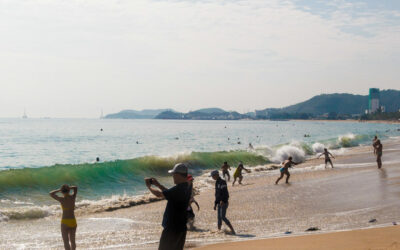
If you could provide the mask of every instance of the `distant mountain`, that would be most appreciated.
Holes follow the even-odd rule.
[[[334,113],[340,115],[345,115],[360,114],[364,113],[367,108],[368,110],[368,95],[340,94],[336,93],[334,94],[324,94],[315,96],[308,100],[300,103],[282,108],[273,108],[256,111],[257,117],[260,118],[270,118],[276,116],[278,117],[283,114],[297,114],[300,116],[318,116],[325,114]],[[386,112],[397,112],[400,108],[400,91],[396,90],[382,90],[380,93],[381,106],[385,106]]]
[[[228,112],[221,109],[215,108],[211,108],[213,109],[204,109],[188,112],[190,113],[183,113],[173,112],[169,111],[163,112],[156,116],[155,119],[173,119],[194,120],[234,120],[247,119],[251,118],[247,115],[244,115],[237,112]]]
[[[192,112],[197,112],[209,114],[213,114],[213,113],[215,114],[220,113],[224,113],[228,112],[224,110],[219,108],[203,108],[205,109],[200,109]]]
[[[159,114],[166,111],[173,111],[170,109],[146,109],[141,111],[131,110],[123,110],[117,113],[113,114],[109,114],[104,117],[106,119],[152,119],[156,117]]]

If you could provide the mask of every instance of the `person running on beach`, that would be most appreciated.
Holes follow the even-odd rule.
[[[195,229],[194,224],[195,215],[193,209],[191,205],[193,203],[195,203],[198,209],[199,212],[200,208],[199,205],[197,202],[194,198],[194,194],[193,183],[194,179],[190,173],[187,177],[187,180],[189,184],[189,187],[192,191],[191,196],[189,201],[189,205],[187,209],[187,223],[189,226],[189,230],[191,230]]]
[[[223,176],[223,177],[226,181],[226,179],[225,175],[226,176],[228,177],[228,181],[227,179],[228,183],[230,180],[230,175],[229,170],[231,170],[230,164],[229,166],[228,163],[225,161],[223,165],[221,167],[222,172]]]
[[[226,181],[222,179],[219,175],[219,170],[215,170],[211,172],[210,176],[216,181],[215,186],[215,195],[214,210],[218,210],[218,230],[221,230],[222,222],[223,220],[230,229],[232,234],[236,234],[234,229],[230,222],[226,217],[227,207],[228,209],[229,204],[228,199],[229,201],[229,194]]]
[[[233,187],[235,183],[237,178],[239,178],[238,184],[242,184],[242,180],[243,178],[242,174],[242,170],[245,170],[248,174],[250,171],[251,170],[244,168],[244,167],[242,163],[239,163],[239,164],[234,173],[234,180],[232,184]]]
[[[382,166],[382,161],[381,159],[383,151],[383,145],[382,145],[380,140],[378,139],[375,144],[374,146],[377,159],[377,163],[379,170]]]
[[[327,167],[328,161],[333,169],[334,168],[333,165],[332,160],[331,162],[330,156],[335,159],[335,157],[325,148],[324,147],[324,152],[319,155],[318,158],[320,158],[323,154],[325,157],[325,168]]]
[[[145,178],[146,185],[150,192],[157,197],[164,198],[168,201],[166,207],[163,217],[162,225],[164,229],[163,229],[159,243],[159,250],[182,250],[185,244],[187,229],[187,210],[192,191],[187,180],[188,170],[187,166],[182,163],[177,163],[173,169],[168,171],[172,175],[175,186],[169,189],[166,188],[162,185],[154,178]],[[153,188],[152,185],[158,188],[158,189]]]
[[[64,248],[67,250],[76,250],[75,234],[76,235],[77,224],[76,219],[74,213],[76,196],[79,189],[75,186],[69,186],[65,183],[61,188],[50,192],[49,195],[54,199],[60,202],[62,210],[61,231],[64,244]],[[63,194],[63,198],[57,195],[58,192],[61,192]],[[74,194],[70,195],[70,192],[71,188]]]
[[[287,175],[286,180],[287,185],[289,183],[288,181],[290,177],[290,174],[288,170],[289,167],[292,167],[292,165],[296,165],[299,164],[294,162],[293,163],[291,155],[290,157],[289,155],[288,160],[287,160],[282,163],[283,167],[279,169],[281,174],[280,177],[276,180],[275,184],[279,184],[277,183],[282,179],[284,175]]]

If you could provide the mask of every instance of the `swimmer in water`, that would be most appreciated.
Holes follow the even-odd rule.
[[[292,165],[296,165],[299,164],[292,161],[292,157],[291,156],[287,158],[289,159],[287,160],[282,163],[283,167],[279,169],[281,174],[280,177],[276,180],[275,184],[279,184],[277,183],[282,179],[284,175],[287,175],[286,180],[287,185],[289,183],[288,181],[290,177],[290,174],[288,170],[289,167],[292,167]]]
[[[333,169],[334,168],[331,160],[330,157],[331,155],[335,160],[335,157],[325,148],[324,147],[324,152],[319,155],[318,158],[320,158],[323,154],[325,157],[325,168],[327,167],[328,161]]]

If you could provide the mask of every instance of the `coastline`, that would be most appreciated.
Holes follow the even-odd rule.
[[[204,250],[213,250],[217,249],[221,250],[260,249],[270,250],[277,249],[287,250],[291,249],[295,250],[318,250],[322,249],[339,250],[354,250],[377,249],[393,250],[400,249],[400,226],[386,226],[388,227],[363,229],[340,232],[327,233],[323,234],[297,236],[293,237],[286,237],[267,239],[253,240],[238,242],[222,243],[200,247],[195,249]]]
[[[274,182],[279,175],[279,170],[267,170],[271,165],[252,167],[252,174],[244,173],[243,185],[231,187],[232,179],[229,183],[230,201],[227,216],[231,221],[238,235],[231,235],[223,224],[223,231],[217,231],[216,220],[216,213],[213,209],[214,193],[214,183],[207,173],[195,179],[195,186],[200,188],[200,194],[195,197],[201,207],[200,211],[195,210],[196,215],[195,230],[187,232],[186,248],[209,247],[216,243],[226,243],[235,245],[246,240],[277,238],[288,239],[301,237],[305,234],[316,235],[347,230],[351,231],[371,227],[382,227],[400,219],[398,194],[400,190],[400,138],[384,140],[383,170],[377,170],[375,159],[369,145],[346,149],[343,155],[337,155],[333,161],[335,169],[324,169],[323,160],[313,158],[290,170],[291,176],[289,185],[282,182],[274,186]],[[160,201],[131,206],[128,202],[121,207],[121,199],[115,199],[116,209],[105,211],[83,209],[77,213],[78,227],[77,244],[80,248],[89,249],[113,248],[118,249],[156,249],[161,231],[161,222],[166,202]],[[59,234],[59,215],[54,215],[41,219],[12,221],[5,227],[0,228],[0,247],[7,246],[15,239],[2,237],[8,229],[17,232],[22,230],[33,239],[40,237],[43,248],[62,249],[62,242]],[[26,248],[38,248],[37,243],[23,243]],[[317,227],[321,230],[314,232],[304,232],[308,227]],[[377,222],[369,223],[370,218],[376,218]],[[290,238],[284,233],[291,230]],[[16,247],[23,244],[19,241]],[[42,237],[50,232],[49,236]]]
[[[355,119],[337,120],[333,120],[315,119],[294,119],[296,120],[291,119],[288,121],[299,121],[318,122],[339,122],[358,123],[365,123],[384,124],[400,124],[400,120],[359,120]]]

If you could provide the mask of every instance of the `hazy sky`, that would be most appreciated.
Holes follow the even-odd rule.
[[[391,88],[400,89],[400,0],[329,0],[158,0],[0,0],[0,117],[20,117],[25,107],[29,117],[98,117],[102,107],[105,114],[119,111],[123,109],[170,108],[185,112],[205,107],[216,107],[244,112],[271,107],[282,107],[302,101],[321,93],[347,92],[366,95],[369,87]]]

